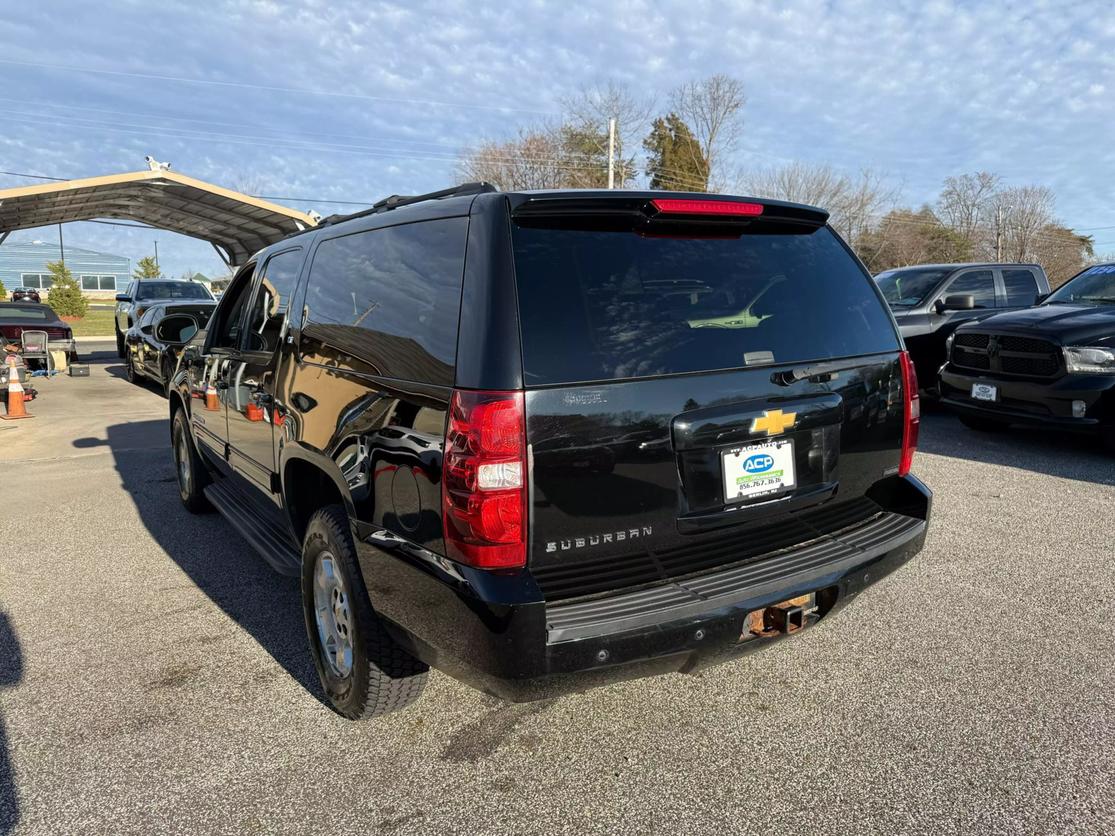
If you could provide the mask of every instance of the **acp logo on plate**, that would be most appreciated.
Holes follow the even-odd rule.
[[[774,464],[774,458],[767,454],[755,454],[746,459],[743,466],[745,472],[755,474],[766,472],[772,468]]]

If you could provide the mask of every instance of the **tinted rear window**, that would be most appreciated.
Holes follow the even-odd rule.
[[[137,300],[170,299],[210,299],[211,297],[206,289],[200,284],[182,281],[183,282],[166,282],[154,283],[140,282]]]
[[[513,232],[525,375],[528,385],[623,379],[756,365],[796,363],[896,350],[899,344],[890,318],[870,280],[827,227],[800,234],[748,234],[728,239],[644,237],[634,233],[542,228],[516,225]]]
[[[314,255],[306,290],[303,351],[314,340],[342,350],[367,364],[365,370],[385,377],[445,385],[453,382],[467,227],[466,217],[454,217],[363,231],[322,241]]]
[[[51,309],[44,307],[32,307],[0,306],[0,320],[52,321],[58,319]]]

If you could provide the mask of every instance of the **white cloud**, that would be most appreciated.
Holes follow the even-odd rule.
[[[146,4],[69,2],[15,5],[0,20],[1,57],[10,61],[49,62],[137,75],[73,72],[0,63],[3,168],[72,177],[140,167],[145,152],[173,162],[178,170],[225,183],[261,182],[270,194],[370,201],[382,195],[438,188],[453,179],[455,151],[482,138],[513,136],[518,127],[557,111],[559,97],[595,80],[613,76],[659,99],[680,81],[720,71],[742,77],[747,87],[746,132],[735,162],[741,167],[797,158],[829,162],[850,170],[873,165],[903,182],[911,204],[933,197],[944,176],[985,167],[1015,183],[1039,182],[1054,187],[1064,219],[1081,227],[1115,224],[1115,214],[1096,185],[1115,180],[1115,161],[1105,142],[1114,108],[1115,32],[1106,3],[1042,3],[857,0],[804,0],[792,3],[643,0],[607,4],[454,2],[397,3],[338,0],[299,3],[246,2]],[[181,269],[206,256],[208,246],[182,244]],[[87,232],[94,240],[117,234],[106,227]]]

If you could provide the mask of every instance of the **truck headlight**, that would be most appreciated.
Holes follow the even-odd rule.
[[[1067,346],[1063,349],[1067,372],[1072,373],[1099,374],[1115,374],[1115,350],[1098,347]]]

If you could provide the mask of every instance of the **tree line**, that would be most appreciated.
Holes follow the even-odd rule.
[[[462,179],[489,181],[502,190],[608,187],[609,122],[615,119],[613,181],[616,188],[642,188],[699,192],[730,192],[818,205],[830,211],[832,225],[845,238],[872,272],[919,263],[974,261],[1034,262],[1042,265],[1055,287],[1095,260],[1093,239],[1069,229],[1056,215],[1054,192],[1043,185],[1008,186],[999,175],[985,171],[947,176],[935,201],[916,206],[903,205],[900,188],[877,171],[866,169],[850,175],[830,165],[800,161],[749,169],[734,168],[734,154],[743,131],[744,87],[740,80],[719,74],[681,85],[667,94],[662,105],[612,81],[583,89],[561,101],[562,113],[555,120],[521,128],[514,139],[486,141],[460,152],[458,166]]]

